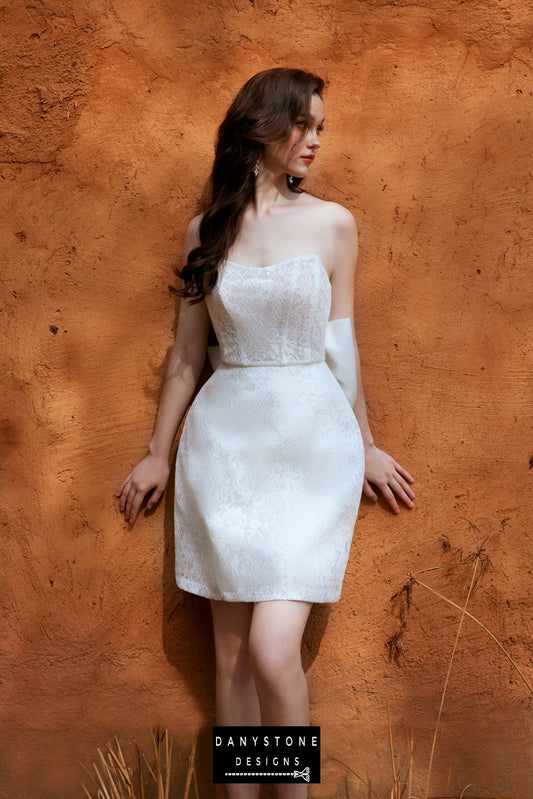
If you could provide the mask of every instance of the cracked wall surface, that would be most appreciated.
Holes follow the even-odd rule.
[[[494,795],[533,798],[531,750],[532,613],[531,476],[531,261],[532,17],[527,0],[414,2],[334,0],[128,1],[23,0],[0,7],[0,185],[2,406],[0,420],[3,550],[0,798],[43,799],[81,797],[85,770],[112,735],[148,746],[151,725],[168,726],[182,755],[199,735],[197,766],[202,798],[216,795],[209,779],[209,727],[214,721],[213,655],[207,602],[176,590],[173,575],[172,494],[131,529],[122,522],[112,493],[146,450],[177,313],[168,289],[189,218],[196,212],[208,173],[216,127],[239,86],[252,74],[271,65],[302,66],[326,77],[327,131],[307,185],[310,191],[350,207],[360,227],[360,254],[356,290],[356,323],[369,416],[375,438],[416,476],[417,509],[395,516],[363,499],[340,603],[314,608],[303,645],[314,722],[322,727],[323,780],[309,791],[317,799],[361,799],[369,794],[358,773],[384,796],[391,787],[387,708],[396,749],[405,764],[409,731],[414,738],[414,791],[422,794],[443,685],[460,620],[460,611],[475,576],[467,610],[497,637],[511,661],[478,623],[467,616],[458,641],[437,740],[429,795]],[[183,772],[177,773],[176,792],[182,791]]]

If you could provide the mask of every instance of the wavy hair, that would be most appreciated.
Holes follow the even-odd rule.
[[[202,218],[199,229],[200,245],[192,250],[184,267],[175,271],[184,282],[184,287],[175,291],[192,304],[202,301],[216,284],[219,265],[226,257],[239,232],[244,212],[255,196],[255,180],[254,167],[263,154],[266,143],[284,139],[289,135],[296,121],[302,119],[308,122],[310,104],[313,93],[321,97],[325,82],[320,77],[298,69],[276,68],[260,72],[249,79],[236,96],[218,130],[214,161],[210,179],[210,194],[208,207]],[[290,182],[287,175],[287,185],[290,190],[297,192],[302,179],[294,178]]]

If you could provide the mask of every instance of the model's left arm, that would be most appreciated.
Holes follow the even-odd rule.
[[[346,209],[335,206],[333,224],[336,232],[334,266],[331,276],[332,298],[330,320],[350,318],[354,345],[357,392],[353,407],[363,438],[365,453],[365,475],[363,491],[366,496],[374,501],[378,500],[374,487],[380,490],[394,512],[399,513],[398,498],[409,508],[413,507],[415,495],[410,485],[415,479],[389,455],[376,447],[369,425],[363,389],[359,354],[355,335],[353,317],[355,271],[358,250],[356,225],[352,216]]]

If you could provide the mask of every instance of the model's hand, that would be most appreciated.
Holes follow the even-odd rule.
[[[410,485],[415,479],[388,454],[380,450],[375,446],[365,447],[365,476],[363,488],[364,494],[370,499],[377,502],[378,496],[371,486],[377,487],[381,492],[395,513],[399,513],[399,508],[396,497],[401,499],[409,508],[413,508],[415,495]]]
[[[170,472],[168,459],[160,456],[149,454],[141,461],[125,479],[115,495],[120,498],[120,511],[124,513],[126,521],[133,523],[147,494],[152,491],[147,503],[147,510],[151,509],[160,499],[166,487]]]

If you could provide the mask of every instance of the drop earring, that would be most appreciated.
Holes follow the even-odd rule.
[[[257,178],[259,173],[260,159],[258,158],[257,160],[254,168],[253,171],[254,176]]]
[[[291,187],[294,183],[294,177],[291,175],[288,175],[287,177],[288,183]]]

